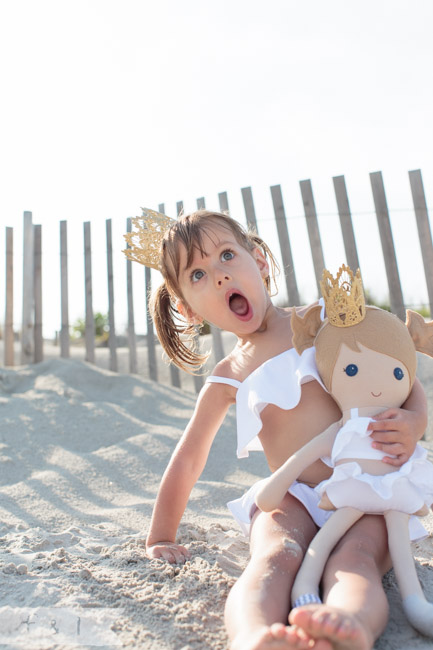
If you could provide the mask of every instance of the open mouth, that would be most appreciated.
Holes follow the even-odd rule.
[[[373,397],[380,397],[382,394],[382,392],[380,392],[377,394],[376,394],[372,392],[371,393]]]
[[[249,320],[252,315],[252,311],[250,305],[248,301],[243,295],[238,292],[234,291],[230,291],[226,296],[227,301],[230,309],[236,316],[242,320]]]

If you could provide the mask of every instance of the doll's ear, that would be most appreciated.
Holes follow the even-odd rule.
[[[407,316],[406,323],[411,336],[417,350],[429,356],[433,357],[433,321],[425,322],[424,318],[418,313],[411,310],[407,310],[406,313]]]
[[[193,312],[189,306],[184,303],[179,299],[176,303],[176,309],[180,314],[189,324],[194,325],[199,325],[203,323],[203,319]]]
[[[320,315],[322,308],[320,305],[316,305],[308,310],[303,318],[298,316],[295,309],[293,309],[291,320],[291,324],[293,335],[292,341],[296,350],[300,355],[306,349],[313,346],[318,331],[322,325],[322,321]]]

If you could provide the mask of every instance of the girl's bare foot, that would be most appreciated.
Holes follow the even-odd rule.
[[[293,609],[289,616],[289,622],[293,625],[297,626],[303,630],[317,642],[322,639],[330,642],[331,646],[334,650],[373,650],[374,639],[369,638],[369,635],[356,616],[326,605],[311,605]]]
[[[275,623],[269,627],[265,626],[261,628],[254,630],[249,634],[236,636],[232,643],[229,650],[332,650],[332,645],[327,641],[323,639],[314,640],[307,633],[295,626],[287,627],[280,623]]]

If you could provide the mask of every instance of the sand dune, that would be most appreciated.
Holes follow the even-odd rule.
[[[195,394],[152,382],[137,376],[115,374],[80,361],[53,359],[34,366],[0,370],[0,575],[0,646],[7,648],[67,648],[73,643],[86,647],[136,647],[152,650],[224,650],[227,641],[222,616],[226,595],[248,560],[248,545],[224,505],[268,471],[261,454],[253,454],[242,462],[235,458],[234,412],[230,413],[213,447],[205,472],[194,490],[180,530],[180,538],[189,548],[193,558],[180,568],[145,558],[143,545],[155,495],[164,467],[194,407]],[[384,578],[392,611],[388,628],[376,647],[382,650],[431,648],[431,641],[419,636],[405,621],[392,571]],[[433,536],[413,547],[420,578],[428,598],[433,602]],[[431,401],[432,361],[421,362],[420,372]],[[427,527],[433,533],[433,515],[427,517]]]

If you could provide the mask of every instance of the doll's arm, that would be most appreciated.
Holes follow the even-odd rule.
[[[340,422],[335,422],[323,432],[314,438],[296,452],[277,470],[267,479],[263,483],[256,495],[255,503],[262,511],[269,512],[278,507],[289,487],[308,466],[321,457],[330,455],[336,434],[340,426]]]
[[[425,432],[427,424],[427,402],[424,390],[419,380],[415,379],[412,390],[406,401],[401,408],[388,409],[374,418],[375,422],[369,424],[369,430],[373,431],[372,436],[374,448],[384,451],[387,455],[383,458],[383,462],[399,467],[406,462],[414,452],[416,444],[422,437]]]

